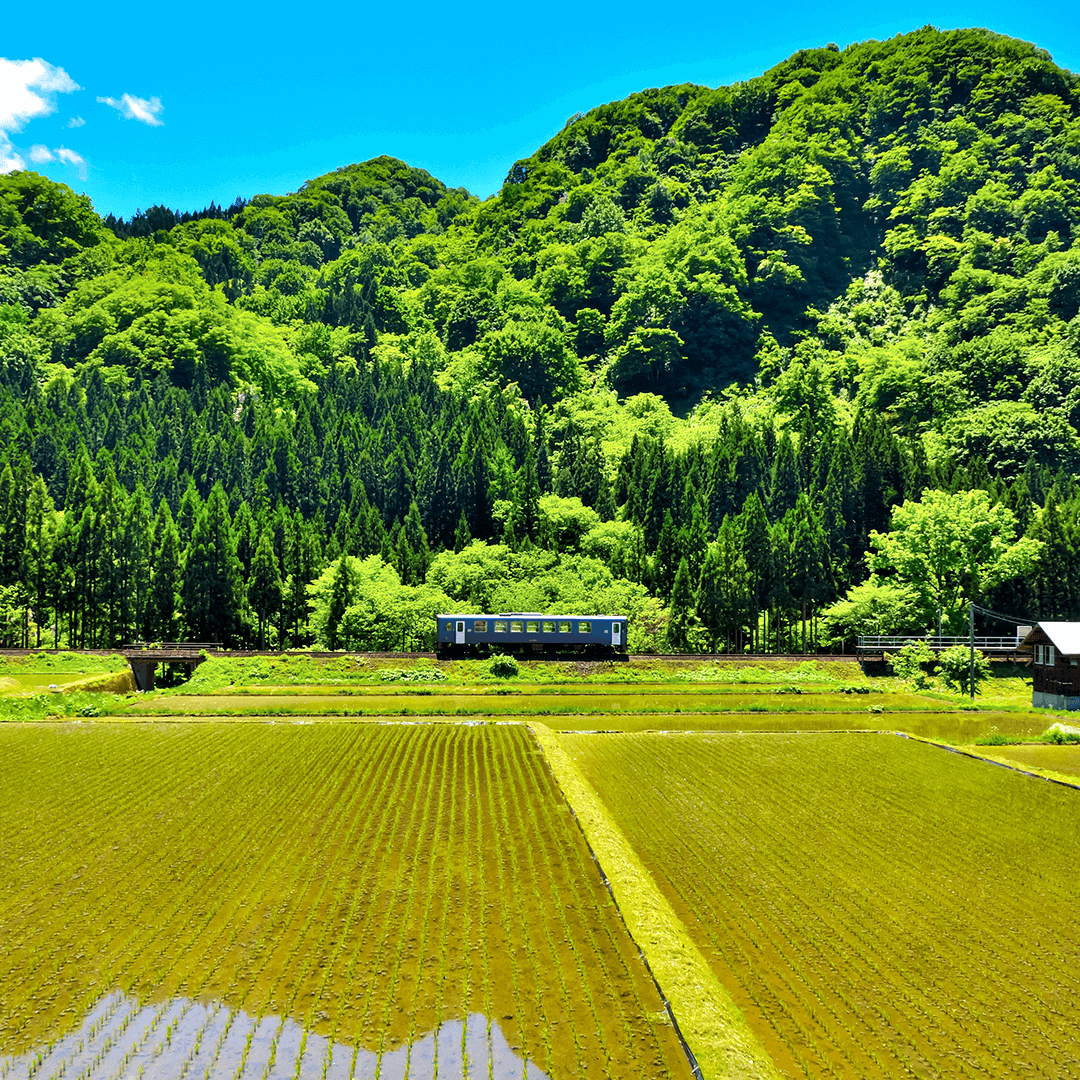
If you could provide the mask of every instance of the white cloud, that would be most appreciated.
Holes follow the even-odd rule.
[[[10,60],[0,56],[0,174],[25,167],[25,160],[11,142],[10,133],[21,131],[27,121],[50,114],[56,110],[55,94],[68,93],[81,89],[62,68],[52,65],[40,58],[29,60]],[[33,160],[33,152],[48,149],[35,147],[30,153]]]
[[[78,128],[84,125],[86,122],[81,116],[77,116],[70,119],[67,125],[68,128]]]
[[[151,126],[160,126],[164,123],[158,116],[163,110],[163,106],[159,98],[155,96],[148,99],[144,99],[126,93],[119,99],[98,96],[97,101],[118,110],[124,119],[134,119]]]
[[[34,144],[28,152],[29,160],[35,164],[43,164],[56,161],[62,162],[76,169],[80,177],[86,179],[86,161],[78,152],[62,146],[53,150],[42,144]]]
[[[76,169],[78,174],[81,179],[86,179],[87,173],[87,164],[84,158],[74,150],[61,146],[55,150],[56,157],[61,161],[70,166]]]
[[[55,94],[72,92],[81,89],[62,68],[56,67],[39,58],[13,61],[0,57],[0,131],[7,133],[20,130],[25,121],[50,114],[56,110]]]
[[[23,169],[25,165],[25,161],[15,150],[10,141],[4,133],[0,131],[0,174]]]

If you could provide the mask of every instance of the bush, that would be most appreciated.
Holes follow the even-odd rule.
[[[962,645],[956,645],[940,653],[938,658],[937,669],[947,687],[965,694],[972,693],[970,680],[971,664],[970,647]],[[976,650],[974,655],[975,693],[978,693],[979,684],[989,677],[991,671],[989,659],[981,652]]]
[[[441,669],[433,668],[400,669],[392,668],[383,668],[378,671],[379,680],[386,682],[404,682],[411,683],[434,682],[441,682],[446,680],[446,675]]]
[[[915,688],[921,690],[927,688],[929,681],[924,666],[934,660],[934,654],[925,641],[919,640],[904,645],[896,654],[884,653],[884,659],[890,664],[895,675],[905,681],[913,684]]]
[[[1061,745],[1075,743],[1080,743],[1080,734],[1073,732],[1066,732],[1059,729],[1061,728],[1051,728],[1043,737],[1044,741],[1057,745]]]
[[[511,656],[499,654],[492,657],[489,663],[489,672],[494,676],[498,678],[512,678],[518,675],[519,671],[519,666],[517,660]]]

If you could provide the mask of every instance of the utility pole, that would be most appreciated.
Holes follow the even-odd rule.
[[[969,684],[971,701],[973,701],[975,696],[975,669],[974,646],[974,603],[969,601]]]

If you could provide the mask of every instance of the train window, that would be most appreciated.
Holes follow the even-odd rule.
[[[510,633],[517,633],[519,634],[523,632],[523,623],[519,620],[510,620]]]
[[[570,621],[560,621],[558,625],[558,633],[572,633],[572,625]]]
[[[542,624],[542,632],[546,634],[549,633],[555,633],[555,621],[544,621]]]
[[[579,621],[578,626],[578,634],[592,634],[592,626],[591,621]]]
[[[479,632],[486,633],[488,628],[487,620],[474,620],[474,631]]]
[[[539,621],[526,621],[526,633],[539,633]]]
[[[448,622],[445,626],[445,630],[449,632],[452,631],[452,623]]]
[[[499,634],[505,634],[507,631],[507,622],[504,620],[494,620],[494,633]]]

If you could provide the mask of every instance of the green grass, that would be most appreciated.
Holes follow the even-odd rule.
[[[174,691],[179,694],[204,694],[246,685],[315,686],[375,685],[387,681],[444,681],[449,685],[491,685],[508,681],[492,674],[489,659],[438,662],[428,659],[376,658],[348,655],[327,659],[298,654],[286,654],[274,657],[211,657],[197,668],[190,681]],[[574,685],[598,683],[636,684],[651,683],[678,685],[699,682],[742,684],[788,684],[817,683],[828,685],[866,683],[855,661],[833,663],[777,661],[756,662],[750,665],[704,657],[675,660],[647,658],[630,661],[518,661],[519,673],[510,681],[516,685]],[[396,672],[392,679],[383,672]]]
[[[18,696],[6,695],[0,697],[0,724],[34,721],[46,721],[67,718],[93,718],[111,716],[122,716],[136,700],[134,694],[122,694],[80,689],[74,689],[61,692],[33,693]]]
[[[1080,745],[1074,744],[1031,743],[1002,745],[998,743],[990,744],[980,743],[974,749],[983,756],[1018,768],[1035,771],[1041,775],[1075,784],[1080,783]]]
[[[118,654],[102,655],[62,651],[57,653],[38,652],[16,655],[0,655],[0,676],[58,672],[82,674],[116,672],[121,672],[128,668],[127,660]]]

